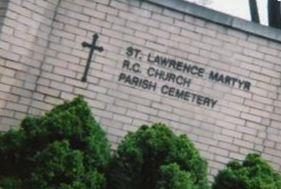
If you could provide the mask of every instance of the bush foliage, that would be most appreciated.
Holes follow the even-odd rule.
[[[77,97],[71,102],[65,103],[56,107],[44,116],[37,118],[28,117],[22,121],[19,130],[12,130],[5,133],[0,133],[0,188],[7,189],[124,189],[209,189],[207,177],[207,162],[203,160],[191,141],[185,135],[177,136],[167,127],[162,124],[155,124],[150,127],[144,126],[134,133],[129,133],[121,143],[111,159],[110,148],[104,132],[92,116],[90,109],[82,97]],[[220,171],[213,185],[213,189],[281,189],[281,176],[270,167],[268,163],[256,154],[249,154],[242,163],[236,161],[230,162],[224,170]]]
[[[128,134],[119,146],[115,155],[113,158],[109,176],[109,188],[112,189],[164,189],[169,189],[173,188],[184,189],[198,188],[203,189],[208,188],[207,173],[207,165],[206,161],[202,159],[192,143],[185,135],[177,136],[167,127],[161,124],[154,124],[152,127],[142,126],[137,132]]]
[[[189,172],[181,170],[178,164],[174,163],[167,165],[160,166],[160,178],[157,182],[157,189],[194,189],[199,187],[195,187],[190,174]]]
[[[249,154],[246,158],[242,163],[236,161],[230,162],[227,166],[227,168],[219,172],[219,173],[215,179],[215,183],[213,185],[213,189],[281,189],[281,176],[271,168],[269,164],[258,155],[256,154]]]
[[[52,189],[56,188],[63,189],[84,189],[91,188],[100,189],[105,186],[105,180],[104,173],[110,158],[110,148],[104,133],[98,124],[92,116],[91,111],[87,104],[82,97],[78,97],[71,102],[58,106],[44,116],[37,118],[27,118],[22,121],[20,129],[16,131],[12,130],[6,133],[0,133],[0,185],[5,189]]]

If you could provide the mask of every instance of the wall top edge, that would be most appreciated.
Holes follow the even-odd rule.
[[[180,12],[200,18],[208,21],[226,26],[231,28],[249,33],[254,35],[272,40],[281,43],[281,30],[279,29],[274,28],[265,26],[245,20],[220,12],[203,7],[186,1],[180,0],[144,0],[147,2],[151,3],[173,10]]]

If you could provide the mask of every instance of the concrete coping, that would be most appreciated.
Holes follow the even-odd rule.
[[[200,18],[208,21],[226,26],[231,28],[249,33],[258,36],[272,40],[281,43],[281,30],[279,29],[274,28],[265,26],[245,20],[220,12],[203,7],[183,0],[145,0],[145,1],[173,10],[180,12]]]

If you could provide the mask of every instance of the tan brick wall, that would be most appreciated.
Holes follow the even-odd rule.
[[[1,130],[5,130],[17,126],[20,120],[28,114],[34,114],[32,106],[34,102],[32,99],[40,98],[35,92],[37,83],[42,70],[44,69],[43,63],[45,54],[47,50],[49,34],[51,30],[51,26],[55,11],[56,1],[47,2],[42,0],[32,2],[30,1],[24,1],[10,0],[6,10],[6,14],[3,20],[0,36],[0,86],[0,108]],[[36,114],[40,113],[36,108]]]
[[[203,156],[208,160],[210,168],[210,175],[214,175],[229,161],[233,159],[243,159],[249,152],[258,152],[271,162],[277,170],[281,170],[281,115],[280,83],[281,59],[281,44],[270,40],[239,31],[163,7],[136,0],[96,0],[92,1],[82,0],[62,0],[58,6],[54,15],[55,6],[54,1],[39,1],[34,6],[42,7],[48,14],[40,12],[37,19],[32,17],[33,13],[28,9],[22,11],[22,6],[18,6],[17,13],[20,19],[4,22],[13,32],[2,32],[0,42],[7,42],[7,47],[0,49],[1,65],[1,83],[1,92],[5,98],[0,99],[2,130],[14,125],[26,114],[41,114],[64,100],[69,100],[80,94],[84,95],[93,109],[94,114],[107,132],[114,148],[128,131],[135,131],[140,125],[161,122],[168,124],[176,133],[185,133],[193,140]],[[160,67],[147,61],[147,57],[149,53],[171,58],[206,69],[204,78],[189,74],[185,74],[187,78],[192,79],[190,86],[181,87],[170,82],[149,77],[146,72],[149,67],[184,76],[180,71]],[[161,86],[165,84],[192,92],[218,101],[214,108],[199,105],[169,96],[161,94]],[[80,81],[87,61],[89,50],[80,46],[83,41],[91,42],[93,33],[99,33],[98,45],[105,49],[102,53],[96,53],[89,72],[87,84]],[[211,82],[208,78],[208,74],[213,71],[251,82],[250,91],[240,89],[236,86],[232,87],[216,82]],[[142,89],[117,80],[122,72],[158,83],[155,91]],[[141,67],[141,73],[135,73],[122,67],[124,59],[139,63]],[[142,59],[128,58],[126,54],[128,46],[142,50]],[[22,24],[28,20],[33,22],[29,25],[24,27],[27,31],[17,32]],[[42,14],[50,16],[43,20]],[[34,30],[29,31],[33,26]],[[22,46],[17,44],[21,42]]]

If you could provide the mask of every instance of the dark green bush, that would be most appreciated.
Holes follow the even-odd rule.
[[[19,130],[0,134],[0,185],[5,189],[14,189],[12,188],[22,189],[26,188],[33,189],[48,188],[73,189],[102,188],[105,184],[104,172],[110,159],[110,149],[105,134],[92,116],[91,111],[87,104],[82,97],[78,97],[71,102],[55,107],[51,112],[40,118],[27,118],[21,122],[21,126]]]
[[[237,161],[230,162],[224,170],[220,171],[215,180],[213,185],[213,189],[281,189],[281,176],[275,171],[271,168],[269,164],[258,155],[256,154],[249,154],[243,162],[241,163]]]
[[[48,146],[48,147],[38,154],[35,158],[37,166],[33,172],[31,178],[30,185],[34,188],[42,189],[49,188],[53,188],[65,186],[72,186],[81,185],[81,181],[85,173],[85,169],[83,163],[83,155],[81,151],[71,149],[68,141],[64,141],[60,142],[56,141]]]
[[[175,163],[172,164],[161,166],[160,174],[160,178],[158,182],[157,183],[157,189],[195,189],[196,187],[192,181],[191,176],[188,172],[184,171],[181,170],[179,166]]]
[[[183,183],[189,183],[201,189],[208,188],[207,173],[207,163],[202,159],[192,143],[187,137],[183,135],[178,137],[172,131],[162,124],[155,124],[151,127],[143,126],[135,133],[128,134],[119,146],[113,159],[109,175],[109,183],[108,187],[111,189],[154,189],[158,187],[162,189],[163,187],[163,182],[169,186],[179,185],[180,189],[182,188]],[[170,180],[164,181],[163,178],[170,174],[172,174],[175,173]],[[173,184],[168,184],[169,181],[174,182]]]

